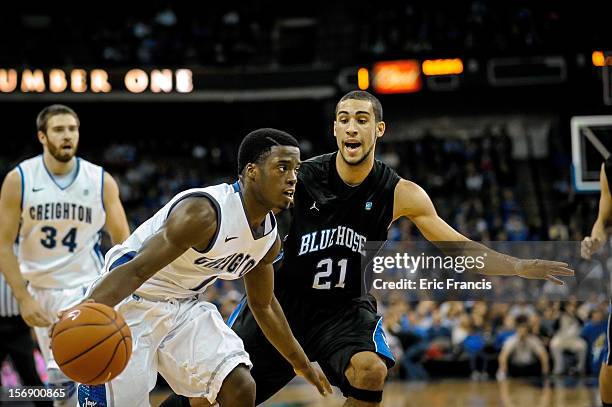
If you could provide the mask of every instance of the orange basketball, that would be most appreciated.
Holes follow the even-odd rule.
[[[76,382],[91,385],[101,384],[110,381],[122,372],[128,363],[132,349],[132,339],[130,329],[121,315],[112,308],[98,303],[83,303],[65,312],[60,320],[55,326],[52,333],[51,346],[54,358],[64,374]]]

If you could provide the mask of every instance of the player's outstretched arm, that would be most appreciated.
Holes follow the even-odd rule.
[[[322,395],[332,394],[331,386],[324,374],[320,369],[311,364],[303,349],[293,335],[281,307],[274,294],[274,270],[272,264],[280,251],[281,246],[280,239],[278,239],[270,250],[254,269],[247,273],[244,279],[248,303],[251,310],[258,324],[269,341],[283,356],[292,366],[297,374],[302,376],[315,386]]]
[[[111,306],[115,305],[132,293],[147,280],[190,248],[205,249],[215,233],[217,225],[217,215],[212,203],[205,197],[196,197],[185,199],[176,205],[160,230],[144,242],[140,250],[133,259],[109,272],[93,289],[85,300],[91,300]]]
[[[40,306],[27,291],[25,281],[22,277],[18,262],[13,250],[13,246],[18,234],[21,212],[22,182],[20,173],[16,169],[9,172],[4,181],[0,194],[0,209],[3,219],[0,223],[0,270],[4,275],[19,305],[21,316],[29,326],[47,326],[52,323]]]
[[[129,236],[130,232],[125,212],[120,200],[119,189],[117,183],[111,175],[106,172],[104,173],[103,196],[103,200],[106,213],[106,217],[105,228],[109,234],[113,244],[119,244],[126,240]]]
[[[463,251],[469,251],[473,253],[486,253],[487,259],[484,269],[479,269],[478,272],[489,275],[516,275],[530,279],[545,279],[557,284],[563,284],[563,281],[554,276],[572,276],[574,272],[566,263],[560,262],[536,259],[532,260],[520,259],[497,252],[479,243],[472,241],[455,230],[442,219],[438,215],[431,200],[425,191],[415,183],[402,179],[395,188],[393,220],[403,216],[407,217],[415,224],[426,239],[434,243],[439,242],[461,242],[456,247],[461,247]]]
[[[607,234],[605,230],[606,222],[612,218],[612,199],[605,170],[605,164],[602,164],[600,172],[600,196],[598,216],[593,226],[591,235],[584,238],[581,244],[581,255],[586,259],[590,259],[592,255],[599,250],[607,239]]]

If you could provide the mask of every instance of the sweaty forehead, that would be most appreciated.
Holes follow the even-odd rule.
[[[339,103],[337,109],[337,114],[340,114],[340,112],[346,112],[349,114],[354,114],[358,112],[367,112],[372,115],[374,114],[372,105],[370,101],[366,100],[351,99],[347,99]]]
[[[68,126],[77,125],[77,121],[76,120],[72,115],[68,114],[59,114],[57,115],[51,116],[47,122],[47,128],[49,128],[57,126]]]

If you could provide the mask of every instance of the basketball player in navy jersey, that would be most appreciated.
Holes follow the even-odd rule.
[[[79,385],[79,403],[80,407],[98,406],[149,406],[149,396],[159,372],[175,392],[207,404],[218,402],[220,406],[253,406],[255,401],[255,384],[249,373],[251,362],[241,340],[224,322],[216,307],[200,298],[201,294],[218,279],[233,280],[244,277],[247,297],[252,312],[263,333],[294,373],[305,377],[323,394],[332,390],[321,370],[313,366],[292,334],[282,310],[274,296],[274,270],[271,264],[281,250],[273,211],[285,210],[292,202],[300,163],[300,153],[297,141],[287,133],[273,129],[259,129],[245,136],[238,153],[239,181],[233,184],[223,184],[183,191],[170,200],[163,208],[136,229],[125,242],[112,248],[106,255],[104,276],[95,284],[86,298],[111,306],[116,305],[130,327],[133,338],[133,353],[125,371],[106,385],[98,386]]]
[[[101,229],[106,229],[113,243],[122,242],[130,233],[116,182],[103,168],[76,156],[79,139],[79,118],[73,110],[64,105],[51,105],[41,110],[36,121],[38,138],[43,147],[43,154],[23,161],[5,177],[0,195],[0,211],[2,218],[0,225],[0,268],[17,299],[22,317],[26,323],[34,328],[40,348],[46,362],[50,384],[60,384],[68,380],[57,368],[49,348],[48,326],[55,320],[58,312],[81,298],[85,290],[100,274],[103,263],[99,245]],[[14,244],[17,239],[18,245],[15,253]],[[75,400],[63,402],[75,404]]]
[[[591,259],[592,255],[598,251],[608,239],[608,234],[606,230],[606,225],[608,221],[612,219],[612,198],[608,181],[609,177],[612,177],[612,158],[609,157],[601,167],[600,176],[600,196],[598,216],[594,224],[590,235],[584,238],[581,245],[581,255],[586,259]],[[612,327],[611,320],[611,313],[609,313],[608,322],[608,350],[605,362],[601,365],[599,376],[599,386],[603,407],[612,407],[612,362],[609,339]]]
[[[381,403],[387,369],[395,363],[381,327],[382,319],[376,315],[376,300],[369,294],[363,295],[360,267],[365,241],[386,241],[388,227],[396,219],[405,216],[415,223],[425,238],[434,242],[471,242],[438,217],[430,199],[423,189],[414,183],[400,178],[392,169],[374,158],[375,143],[385,132],[380,101],[368,92],[354,91],[344,96],[336,106],[334,133],[338,147],[337,152],[316,157],[303,162],[298,177],[293,208],[289,211],[292,218],[288,235],[284,241],[284,258],[276,277],[275,293],[296,336],[310,359],[318,362],[331,383],[339,387],[347,398],[345,406],[377,406]],[[257,404],[264,402],[289,382],[295,375],[291,368],[261,334],[247,302],[243,301],[227,321],[243,340],[253,363],[252,373],[257,387]],[[473,248],[487,252],[486,275],[516,275],[531,279],[545,279],[558,284],[563,284],[555,275],[570,276],[574,272],[564,263],[541,260],[523,260],[497,253],[472,241]],[[189,401],[171,394],[163,406],[189,406]]]
[[[558,284],[563,284],[555,275],[570,276],[574,272],[564,263],[541,260],[523,260],[500,254],[467,239],[440,218],[426,192],[416,184],[401,178],[388,166],[374,158],[376,141],[386,132],[380,102],[370,93],[355,90],[344,96],[336,106],[334,132],[339,151],[306,160],[300,169],[290,230],[284,244],[284,260],[276,275],[275,292],[292,328],[310,359],[318,361],[331,383],[339,387],[347,398],[345,406],[377,406],[381,401],[387,369],[395,363],[381,328],[382,318],[377,316],[375,298],[363,293],[360,267],[365,241],[385,241],[389,224],[401,217],[407,217],[415,224],[426,239],[435,242],[471,242],[470,247],[487,253],[485,274],[519,276],[531,279],[545,279]],[[242,339],[254,365],[252,373],[257,385],[257,404],[262,403],[278,391],[294,377],[294,373],[261,334],[247,304],[243,301],[228,321]]]

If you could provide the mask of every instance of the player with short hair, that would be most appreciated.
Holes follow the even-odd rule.
[[[274,278],[273,261],[279,253],[281,245],[273,212],[286,209],[292,203],[301,153],[297,141],[287,133],[273,129],[259,129],[247,135],[241,143],[238,155],[239,179],[236,183],[191,189],[178,194],[153,216],[137,228],[123,244],[113,247],[106,255],[105,267],[106,273],[93,287],[87,298],[111,306],[116,305],[131,329],[133,338],[133,353],[125,371],[104,386],[79,386],[79,404],[84,407],[93,402],[114,406],[149,406],[149,393],[154,387],[158,371],[176,393],[213,404],[217,402],[222,406],[253,406],[255,399],[255,384],[249,372],[251,362],[241,340],[225,323],[214,305],[200,299],[201,294],[218,279],[233,280],[244,277],[247,298],[254,316],[263,332],[294,372],[303,376],[323,393],[332,391],[322,371],[312,365],[292,333],[273,292]]]
[[[470,242],[471,250],[485,251],[487,255],[485,275],[516,275],[526,278],[545,279],[558,284],[563,284],[555,275],[570,276],[574,272],[564,263],[541,260],[522,260],[498,253],[468,239],[453,229],[438,216],[428,194],[416,184],[401,178],[389,167],[374,157],[376,142],[385,132],[382,106],[376,97],[365,91],[352,91],[343,96],[336,106],[334,130],[338,151],[312,158],[302,163],[295,195],[295,204],[289,212],[291,217],[289,233],[285,240],[283,261],[276,275],[275,293],[294,332],[310,359],[318,362],[331,383],[339,387],[347,398],[345,406],[376,406],[380,404],[388,368],[394,364],[393,356],[386,342],[374,297],[363,293],[363,278],[360,267],[366,241],[386,241],[388,228],[392,222],[404,216],[413,221],[427,240],[434,242]],[[242,301],[228,321],[242,339],[253,363],[252,373],[257,386],[257,404],[264,402],[287,384],[295,375],[260,332],[248,304]],[[186,406],[188,401],[172,395],[165,405]]]
[[[100,231],[105,228],[114,243],[122,242],[130,233],[116,182],[103,168],[76,156],[79,139],[79,118],[71,108],[63,105],[51,105],[41,111],[36,120],[38,138],[43,147],[43,154],[23,161],[5,177],[0,195],[0,212],[4,215],[0,226],[0,268],[17,299],[22,317],[28,325],[34,327],[40,348],[47,365],[50,383],[57,384],[70,381],[58,369],[49,348],[48,326],[55,320],[58,312],[81,298],[86,288],[99,276],[103,263],[100,247]],[[17,239],[16,255],[13,247]]]
[[[385,132],[382,107],[377,98],[365,91],[352,91],[341,98],[336,107],[334,129],[338,151],[309,159],[303,163],[299,174],[289,233],[284,243],[284,258],[277,275],[275,292],[291,326],[310,359],[318,362],[332,384],[338,386],[347,398],[346,406],[376,406],[381,402],[387,369],[395,363],[382,331],[382,318],[377,316],[375,297],[363,293],[363,276],[360,267],[366,241],[386,241],[388,226],[402,216],[413,221],[425,238],[433,242],[471,242],[440,218],[426,192],[415,183],[401,178],[389,167],[374,157],[376,142]],[[295,375],[261,334],[248,305],[242,302],[230,319],[233,328],[243,340],[254,366],[252,371],[257,387],[257,404],[262,403],[287,384]],[[559,284],[563,282],[554,275],[574,275],[565,263],[537,260],[522,260],[498,253],[472,241],[473,249],[487,252],[486,274],[511,275],[548,280]]]
[[[600,195],[598,216],[594,224],[590,235],[584,238],[581,244],[581,255],[586,259],[591,259],[592,255],[601,249],[608,238],[608,233],[606,229],[607,222],[612,219],[612,198],[608,180],[612,175],[612,158],[608,157],[601,167],[600,174]],[[601,366],[599,374],[599,388],[603,406],[606,407],[612,407],[612,362],[609,339],[611,335],[612,326],[611,315],[609,312],[608,321],[608,350],[605,362]],[[612,299],[610,307],[612,308]]]

